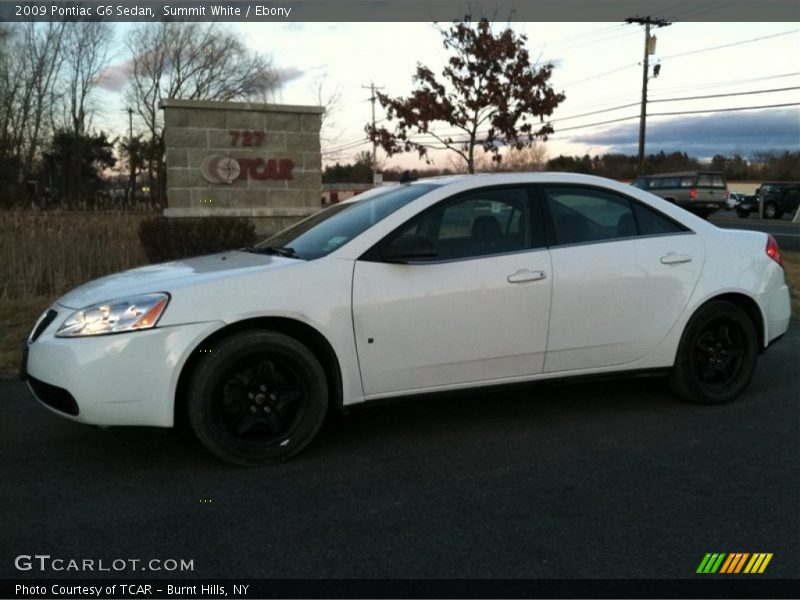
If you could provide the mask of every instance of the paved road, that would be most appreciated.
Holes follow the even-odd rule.
[[[763,231],[773,235],[782,249],[791,250],[800,250],[800,224],[791,223],[791,216],[786,216],[779,220],[761,220],[755,215],[745,219],[738,218],[733,211],[725,211],[711,216],[710,220],[719,227]]]
[[[800,577],[800,409],[798,405],[800,329],[795,325],[783,340],[761,357],[751,388],[735,404],[702,408],[674,400],[656,380],[536,386],[500,395],[469,395],[375,407],[327,423],[318,441],[292,462],[269,469],[237,469],[215,461],[187,434],[142,428],[101,430],[68,422],[37,406],[20,382],[0,381],[0,578],[43,574],[15,572],[12,558],[20,554],[45,554],[69,559],[159,558],[194,559],[194,577],[402,577],[553,578],[602,577],[691,578],[705,552],[774,552],[774,557],[763,577]]]

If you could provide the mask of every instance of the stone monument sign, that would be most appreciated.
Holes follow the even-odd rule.
[[[167,217],[212,216],[244,216],[253,220],[260,235],[275,232],[319,210],[321,202],[321,169],[320,132],[322,107],[308,106],[178,100],[164,100],[160,106],[164,110],[167,183],[167,208],[163,211]]]

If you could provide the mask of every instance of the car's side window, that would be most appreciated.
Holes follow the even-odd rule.
[[[592,242],[629,237],[638,235],[630,199],[594,189],[565,187],[545,187],[545,197],[551,220],[556,244],[570,244]]]
[[[406,235],[413,235],[425,237],[432,242],[436,249],[436,256],[428,259],[434,261],[463,259],[524,250],[530,247],[531,243],[529,198],[526,188],[496,188],[474,192],[451,201],[447,201],[415,218],[393,235],[394,240]]]
[[[640,236],[673,234],[688,231],[685,227],[645,204],[624,196],[592,188],[560,186],[548,187],[544,190],[553,230],[554,243],[558,245],[596,242]]]
[[[639,235],[657,235],[684,232],[685,228],[656,211],[634,200],[633,204],[635,217],[638,228]]]

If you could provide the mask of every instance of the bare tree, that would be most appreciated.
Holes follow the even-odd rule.
[[[91,123],[93,107],[90,102],[91,93],[97,84],[99,76],[108,64],[109,60],[108,54],[111,31],[109,24],[102,22],[77,22],[70,23],[65,33],[63,46],[65,55],[64,72],[64,111],[63,124],[76,138],[86,133]]]
[[[341,111],[342,105],[341,86],[335,86],[332,90],[328,87],[327,74],[323,74],[313,80],[313,87],[317,101],[317,105],[324,108],[321,118],[321,122],[320,141],[323,146],[329,146],[337,142],[342,137],[342,130],[337,128],[337,124],[335,120],[336,114]],[[325,160],[330,161],[339,160],[341,151],[323,151],[322,155]]]
[[[507,147],[502,154],[502,161],[497,161],[491,153],[483,153],[475,159],[475,171],[480,172],[512,172],[543,171],[547,165],[548,153],[546,145],[540,142],[535,142],[528,146],[518,148],[514,146]]]
[[[133,29],[128,39],[128,46],[132,55],[132,78],[128,98],[143,121],[153,141],[153,153],[148,157],[148,170],[152,181],[154,174],[158,180],[159,201],[163,194],[163,124],[159,106],[162,100],[175,98],[195,100],[227,101],[257,97],[280,85],[268,57],[250,50],[235,34],[212,23],[194,23],[161,22],[157,24],[143,24]]]
[[[65,28],[65,23],[39,23],[27,22],[12,30],[6,29],[2,35],[3,57],[0,61],[0,151],[2,158],[14,164],[16,184],[23,184],[34,171],[35,162],[40,155],[44,143],[52,132],[48,126],[51,122],[57,98],[57,81],[63,62],[62,44]]]

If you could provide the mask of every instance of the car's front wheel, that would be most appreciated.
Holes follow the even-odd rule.
[[[688,323],[680,343],[669,385],[679,397],[700,404],[722,404],[733,400],[746,388],[754,372],[758,350],[757,334],[754,324],[743,309],[727,301],[712,301],[701,307]]]
[[[742,209],[738,207],[736,209],[736,213],[739,218],[746,218],[749,216],[750,212],[747,210]]]
[[[236,334],[206,348],[192,375],[187,403],[189,420],[196,435],[211,452],[226,462],[246,466],[255,466],[276,463],[290,458],[308,445],[321,427],[327,410],[328,390],[325,374],[318,360],[308,348],[293,338],[278,332],[258,330]]]

